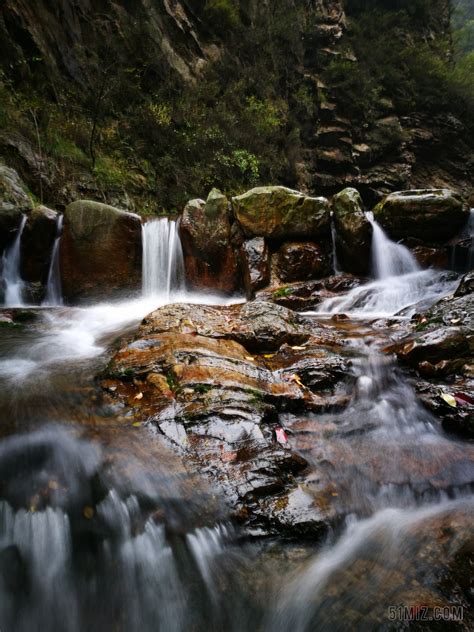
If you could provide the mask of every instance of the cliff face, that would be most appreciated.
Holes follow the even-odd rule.
[[[240,0],[237,14],[242,26],[239,36],[241,46],[255,34],[256,24],[268,23],[270,33],[277,11],[296,17],[288,24],[285,42],[289,46],[284,65],[279,61],[277,88],[294,124],[288,127],[284,150],[288,165],[281,173],[282,182],[311,192],[331,193],[348,184],[358,186],[367,198],[374,201],[387,191],[412,186],[430,186],[448,184],[468,193],[473,149],[466,144],[464,124],[452,115],[436,112],[398,111],[389,97],[382,95],[376,116],[368,122],[349,112],[341,103],[341,84],[334,69],[358,64],[350,35],[351,27],[358,19],[353,0],[281,0],[277,2]],[[60,0],[53,2],[49,0],[0,0],[0,62],[4,75],[15,89],[27,89],[54,103],[60,103],[70,91],[78,101],[77,108],[86,107],[79,101],[82,94],[99,105],[107,87],[101,83],[110,67],[130,72],[130,82],[140,76],[133,88],[152,94],[155,88],[166,82],[175,89],[198,90],[205,73],[224,58],[232,58],[237,43],[229,35],[226,22],[209,21],[209,7],[217,3],[193,0]],[[0,155],[20,170],[38,195],[38,179],[43,179],[47,197],[66,203],[78,193],[68,172],[60,178],[39,149],[26,141],[15,129],[0,133]],[[449,34],[451,8],[449,0],[436,0],[430,3],[429,20],[413,25],[413,32],[403,32],[402,37],[434,41]],[[94,196],[94,190],[85,168],[81,168],[82,189]],[[250,66],[235,54],[235,67]],[[100,198],[115,202],[111,193],[102,191]],[[87,112],[93,128],[95,115],[93,105]],[[307,107],[302,107],[296,93],[305,95]],[[141,185],[136,183],[136,190],[127,191],[133,197]],[[225,18],[230,21],[234,15],[231,11]],[[139,152],[140,143],[132,150]]]

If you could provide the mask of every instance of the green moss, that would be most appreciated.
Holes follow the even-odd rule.
[[[292,288],[287,286],[286,286],[278,288],[276,291],[273,292],[272,297],[274,299],[283,298],[288,296],[292,294]]]

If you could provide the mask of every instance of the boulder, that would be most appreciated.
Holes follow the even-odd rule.
[[[22,214],[30,212],[33,205],[24,185],[21,180],[16,171],[0,164],[0,255],[11,242],[20,224]]]
[[[425,190],[417,190],[401,191],[390,194],[375,207],[374,214],[375,218],[388,233],[390,237],[397,240],[411,237],[419,239],[426,243],[437,242],[445,242],[457,235],[468,219],[470,213],[463,206],[461,199],[457,197],[455,193],[448,189],[427,189]]]
[[[209,289],[231,294],[239,288],[240,284],[238,261],[231,242],[231,227],[229,215],[229,204],[227,198],[215,188],[210,193],[206,202],[198,199],[189,201],[184,210],[180,225],[180,234],[183,250],[188,287],[198,290]]]
[[[310,239],[314,237],[328,234],[330,229],[330,213],[328,200],[323,197],[310,197],[296,191],[280,186],[271,187],[257,187],[242,195],[232,198],[232,203],[235,216],[247,236],[257,236],[280,240],[297,239],[301,238]]]
[[[276,255],[278,276],[283,281],[294,281],[321,278],[331,273],[331,262],[328,257],[319,246],[311,242],[289,242],[280,247]]]
[[[361,275],[366,275],[370,272],[372,228],[364,213],[362,200],[357,190],[352,188],[347,188],[333,197],[332,204],[336,234],[336,247],[337,257],[344,270]]]
[[[56,235],[58,213],[44,206],[37,206],[30,214],[24,229],[21,242],[21,256],[22,278],[27,281],[33,283],[40,283],[44,284],[47,280],[51,259],[53,245]]]
[[[64,229],[60,247],[60,260],[63,294],[66,299],[74,301],[86,298],[119,296],[124,293],[137,290],[141,284],[141,221],[139,216],[93,201],[77,201],[69,205],[65,210]]]
[[[270,281],[270,256],[268,247],[263,237],[257,237],[243,243],[239,251],[244,285],[246,293],[249,298],[253,297],[255,291],[265,287]]]

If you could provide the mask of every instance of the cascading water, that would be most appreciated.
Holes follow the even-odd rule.
[[[21,239],[27,220],[27,216],[23,215],[17,234],[11,246],[3,253],[3,268],[2,277],[4,288],[4,305],[8,307],[14,307],[23,305],[23,299],[22,295],[24,284],[20,274],[21,254]]]
[[[337,235],[336,230],[333,214],[331,214],[331,231],[332,253],[332,259],[333,271],[335,275],[340,275],[341,271],[338,260],[337,254],[336,243],[336,239]]]
[[[389,278],[417,272],[421,269],[413,256],[407,248],[390,240],[381,227],[375,220],[372,213],[367,213],[367,217],[373,229],[372,242],[372,258],[373,276],[377,279],[387,279]]]
[[[145,222],[142,227],[143,247],[143,279],[142,283],[143,295],[148,297],[155,296],[169,299],[172,293],[183,291],[185,286],[184,262],[177,222],[166,218]]]
[[[402,313],[406,317],[415,311],[417,305],[419,309],[431,304],[455,287],[456,281],[449,280],[448,274],[431,269],[422,270],[409,250],[404,246],[391,241],[370,212],[367,217],[373,227],[372,250],[372,271],[375,280],[352,290],[343,296],[325,300],[318,306],[317,313],[321,315],[346,314],[356,318],[377,318],[393,316]]]
[[[48,274],[46,293],[43,303],[44,306],[53,306],[62,305],[63,301],[61,288],[60,267],[60,263],[59,259],[60,253],[59,247],[62,233],[63,221],[64,217],[60,213],[57,218],[56,235],[53,245],[50,267]]]
[[[456,243],[450,246],[450,265],[451,269],[460,272],[467,272],[474,269],[474,208],[471,208],[469,218]]]

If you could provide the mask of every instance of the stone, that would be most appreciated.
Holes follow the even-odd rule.
[[[242,195],[232,198],[232,204],[235,216],[246,235],[251,237],[256,236],[279,240],[300,239],[308,239],[329,234],[330,226],[330,220],[329,201],[323,197],[310,197],[296,191],[280,186],[256,187]]]
[[[300,281],[324,277],[330,273],[331,269],[331,262],[326,254],[319,246],[311,242],[286,242],[278,251],[276,255],[277,267],[277,271],[279,278],[283,281]]]
[[[4,165],[0,164],[0,255],[14,238],[21,221],[22,214],[29,213],[33,207],[31,199],[27,192],[26,188],[16,171]]]
[[[255,237],[254,239],[248,240],[243,243],[239,251],[244,285],[246,292],[248,298],[252,298],[256,291],[266,286],[270,281],[270,255],[268,247],[263,237]]]
[[[65,211],[64,230],[60,245],[60,262],[63,294],[66,300],[73,301],[84,299],[120,296],[132,292],[136,292],[141,287],[141,255],[142,251],[141,240],[141,220],[138,216],[95,201],[78,201],[70,204]]]
[[[44,206],[37,206],[29,215],[22,235],[21,246],[21,269],[22,278],[31,283],[39,283],[43,284],[47,281],[53,246],[56,235],[58,213]]]
[[[228,294],[234,293],[240,287],[240,280],[238,262],[231,240],[231,227],[229,215],[229,204],[227,198],[215,188],[210,193],[206,202],[198,199],[189,201],[183,212],[180,224],[180,234],[183,250],[187,282],[189,287],[196,290],[214,290]]]
[[[336,234],[336,249],[338,261],[344,270],[355,274],[366,275],[370,272],[371,258],[372,228],[364,213],[362,200],[357,190],[353,188],[346,188],[332,198],[332,204]]]
[[[387,232],[392,239],[417,238],[426,243],[443,243],[457,235],[467,221],[469,214],[468,209],[464,208],[461,200],[455,193],[448,189],[424,189],[394,192],[389,195],[376,206],[373,211],[375,218]]]

